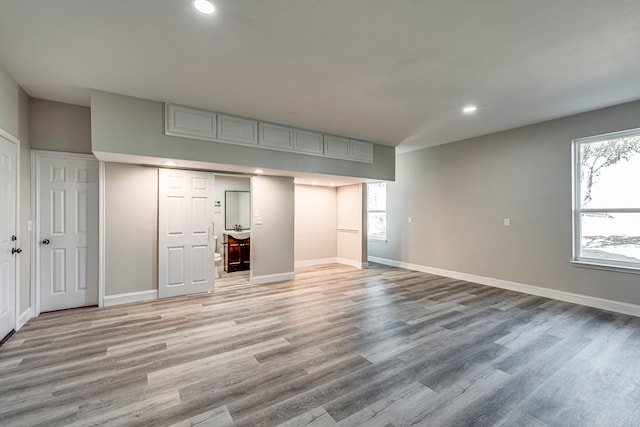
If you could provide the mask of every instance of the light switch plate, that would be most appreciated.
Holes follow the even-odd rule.
[[[510,225],[510,218],[504,218],[503,221],[503,223],[505,227],[509,227]]]
[[[262,225],[262,218],[258,216],[256,216],[255,219],[254,224],[257,225]]]

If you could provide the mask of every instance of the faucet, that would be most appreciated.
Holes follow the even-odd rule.
[[[234,226],[234,230],[237,231],[242,231],[242,226],[238,224],[237,224],[235,225]]]

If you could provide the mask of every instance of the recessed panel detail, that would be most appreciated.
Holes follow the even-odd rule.
[[[8,286],[2,286],[0,289],[0,315],[6,313],[9,309],[9,290]],[[10,262],[11,258],[8,258],[0,264],[0,280],[2,280],[2,283],[11,283],[10,278],[10,273],[12,266]]]
[[[53,235],[64,235],[66,232],[66,202],[65,204],[66,194],[64,190],[51,190],[51,230]]]
[[[168,229],[167,231],[169,235],[180,235],[184,234],[185,208],[184,204],[185,200],[183,196],[168,196]]]
[[[88,170],[85,168],[77,168],[76,171],[76,182],[79,183],[87,183],[88,181]]]
[[[200,135],[215,136],[215,117],[210,114],[198,114],[197,112],[193,111],[186,112],[176,111],[174,117],[175,128],[191,134]]]
[[[182,177],[176,176],[170,176],[172,177],[168,177],[168,187],[171,189],[183,189],[184,187],[184,180]]]
[[[184,285],[184,247],[168,247],[168,286],[180,286]]]
[[[63,248],[51,249],[51,291],[52,295],[62,294],[66,293],[66,249]]]
[[[208,179],[204,178],[192,178],[192,190],[201,191],[206,191],[208,188]]]
[[[77,233],[87,233],[87,218],[88,214],[87,199],[87,193],[84,191],[78,191],[76,194],[76,210],[77,218],[76,222],[77,228]]]
[[[208,232],[207,211],[207,198],[197,198],[193,197],[192,200],[192,231],[193,235],[203,235]]]
[[[10,156],[6,155],[7,154],[2,154],[0,157],[0,169],[7,171],[11,171],[11,165]]]
[[[50,181],[53,182],[65,182],[66,180],[66,168],[64,167],[60,167],[52,166],[51,168]]]
[[[9,242],[10,236],[13,232],[15,224],[10,224],[10,221],[5,220],[0,222],[0,242]],[[10,183],[0,183],[0,200],[8,200],[11,196],[11,188]]]
[[[87,271],[88,267],[87,252],[87,247],[77,247],[76,250],[76,290],[81,291],[87,290]]]
[[[208,255],[207,246],[202,246],[192,246],[192,263],[191,265],[192,283],[202,283],[207,281],[207,269],[208,263],[213,262]]]

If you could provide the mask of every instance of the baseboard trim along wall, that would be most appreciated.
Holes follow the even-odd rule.
[[[148,291],[142,291],[120,294],[112,295],[108,296],[104,296],[103,300],[105,308],[106,307],[122,304],[154,300],[158,298],[158,290],[150,290]]]
[[[296,261],[294,264],[295,268],[302,267],[307,267],[319,265],[334,264],[342,264],[354,267],[360,269],[367,268],[368,263],[360,263],[354,260],[349,260],[349,259],[334,257],[336,258],[330,258],[316,259]]]
[[[334,257],[333,258],[329,258],[315,259],[295,261],[294,266],[295,268],[302,267],[307,267],[319,265],[334,264],[338,263],[338,258]]]
[[[626,314],[640,317],[640,305],[633,304],[612,300],[596,297],[562,291],[504,280],[453,271],[403,262],[377,257],[369,256],[367,260],[377,263],[451,278],[524,293],[582,305],[595,308]]]
[[[291,280],[295,279],[295,272],[287,272],[289,273],[284,273],[268,275],[258,276],[253,276],[251,283],[255,285],[259,285],[266,284]]]
[[[337,263],[343,264],[354,267],[360,269],[362,269],[367,268],[368,264],[367,262],[364,263],[349,259],[337,257]]]
[[[16,330],[18,330],[22,328],[32,317],[32,312],[31,308],[28,308],[20,315],[18,324],[16,328]]]

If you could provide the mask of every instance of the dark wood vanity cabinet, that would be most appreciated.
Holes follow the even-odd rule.
[[[225,234],[224,244],[225,242],[224,261],[224,266],[225,272],[230,272],[241,271],[250,269],[250,238],[242,239],[237,239],[232,236]]]

